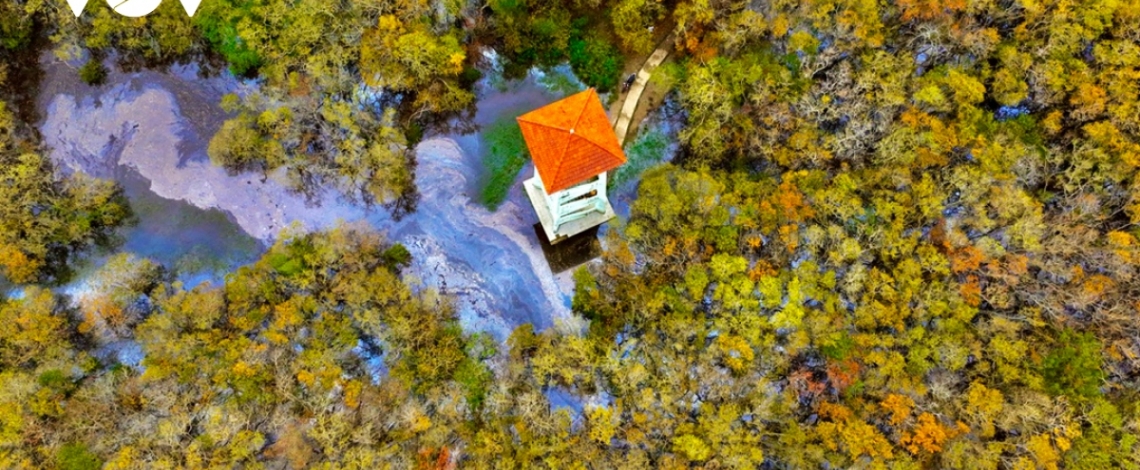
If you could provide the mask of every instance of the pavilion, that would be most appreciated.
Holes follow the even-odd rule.
[[[606,196],[607,172],[625,163],[626,159],[595,90],[591,88],[518,117],[518,122],[535,167],[535,176],[524,182],[525,190],[537,213],[548,240],[552,245],[601,224],[614,217],[614,211]]]

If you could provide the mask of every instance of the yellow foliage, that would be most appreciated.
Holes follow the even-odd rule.
[[[1083,284],[1082,289],[1084,295],[1094,301],[1100,297],[1104,292],[1113,288],[1114,282],[1109,277],[1099,274],[1087,278]]]
[[[256,373],[256,368],[252,366],[245,361],[238,361],[232,368],[233,373],[238,377],[245,378],[254,376]]]
[[[940,452],[944,443],[950,438],[957,434],[957,429],[952,430],[942,425],[931,413],[924,413],[918,417],[918,423],[913,432],[904,434],[900,442],[911,454],[917,454],[921,452],[934,453]]]
[[[413,419],[411,423],[411,428],[412,432],[416,433],[420,433],[429,429],[432,425],[431,419],[427,416],[421,413],[417,413]]]
[[[1140,255],[1137,251],[1137,245],[1136,240],[1131,234],[1120,231],[1111,231],[1105,235],[1113,251],[1122,262],[1129,263],[1140,262]]]
[[[772,21],[771,28],[772,35],[777,38],[784,36],[788,32],[790,24],[788,17],[782,14],[778,14]]]
[[[1060,455],[1052,444],[1050,434],[1040,434],[1031,437],[1026,445],[1026,448],[1037,464],[1037,468],[1048,470],[1057,470],[1059,467]]]
[[[23,411],[19,405],[14,403],[0,403],[0,446],[15,446],[19,444],[21,433],[24,423]]]
[[[819,424],[817,429],[826,447],[834,451],[838,451],[840,443],[851,458],[856,459],[864,455],[874,458],[880,457],[889,458],[893,456],[892,447],[889,441],[873,426],[858,419],[849,418],[839,422],[827,422]]]
[[[138,462],[139,454],[138,450],[131,446],[125,446],[116,453],[113,458],[105,463],[103,470],[130,470],[138,468],[142,466],[142,462]]]
[[[586,413],[589,421],[590,427],[588,435],[590,439],[600,444],[608,445],[616,432],[616,426],[614,422],[614,413],[610,408],[604,407],[591,407]]]
[[[780,238],[789,253],[794,252],[798,248],[799,238],[798,226],[794,224],[790,224],[779,227],[779,231]]]
[[[999,390],[989,388],[980,382],[976,381],[970,384],[967,394],[967,411],[974,416],[974,423],[980,423],[982,427],[981,433],[982,437],[991,437],[994,433],[993,418],[1004,409],[1004,398]]]
[[[4,275],[12,281],[18,283],[24,283],[33,281],[36,275],[43,266],[43,263],[37,259],[27,256],[24,252],[12,245],[4,244],[0,244],[0,275]]]
[[[749,248],[754,250],[759,249],[762,245],[762,240],[759,236],[755,235],[751,235],[746,238],[746,243]]]
[[[744,338],[736,335],[720,335],[715,342],[717,348],[721,353],[721,361],[730,369],[735,373],[740,373],[750,369],[752,361],[754,360],[754,353],[752,348]]]
[[[351,380],[344,384],[344,399],[346,407],[354,409],[358,407],[360,403],[360,396],[363,389],[363,383],[358,380]]]
[[[887,396],[880,404],[883,409],[891,414],[890,423],[896,426],[904,422],[909,416],[912,411],[915,404],[912,399],[906,396],[892,393]]]
[[[853,416],[851,410],[845,406],[828,402],[824,402],[819,405],[818,410],[820,416],[826,419],[830,419],[834,421],[844,421],[849,419]]]

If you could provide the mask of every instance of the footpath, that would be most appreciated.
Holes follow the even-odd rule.
[[[670,33],[658,46],[655,51],[651,54],[638,72],[635,81],[628,91],[620,112],[614,124],[619,143],[624,144],[633,117],[645,88],[652,73],[664,60],[669,55],[669,50],[673,43],[673,37]]]

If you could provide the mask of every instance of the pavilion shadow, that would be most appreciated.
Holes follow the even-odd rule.
[[[566,271],[581,265],[601,255],[601,247],[597,236],[599,227],[595,226],[561,241],[556,245],[551,245],[540,222],[532,226],[539,242],[544,256],[552,272],[556,274]]]

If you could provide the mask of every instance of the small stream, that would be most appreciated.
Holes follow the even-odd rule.
[[[416,212],[394,222],[386,212],[354,206],[330,194],[316,207],[288,191],[272,175],[248,174],[231,175],[209,163],[204,150],[226,116],[217,106],[223,93],[247,91],[251,85],[227,76],[201,79],[193,67],[178,66],[171,72],[143,71],[129,74],[113,71],[104,86],[90,87],[78,81],[74,66],[44,57],[45,76],[38,101],[43,138],[60,171],[80,171],[122,183],[139,223],[122,231],[122,250],[153,259],[176,271],[187,286],[206,281],[217,283],[227,271],[256,259],[282,228],[296,223],[311,231],[328,228],[340,221],[365,220],[408,248],[415,260],[406,273],[412,284],[435,288],[453,297],[462,325],[470,331],[487,331],[503,341],[518,324],[531,323],[538,329],[550,327],[559,319],[571,319],[570,300],[573,288],[569,272],[552,275],[533,230],[537,217],[517,183],[499,209],[491,213],[473,200],[483,171],[481,140],[477,134],[431,136],[417,147],[416,182],[420,197]],[[560,97],[531,78],[498,89],[486,86],[480,93],[475,123],[485,126],[504,115],[542,106]],[[82,275],[95,269],[102,261],[97,257],[80,270],[80,277],[67,290],[83,289]],[[533,171],[529,165],[520,172],[519,182]]]

